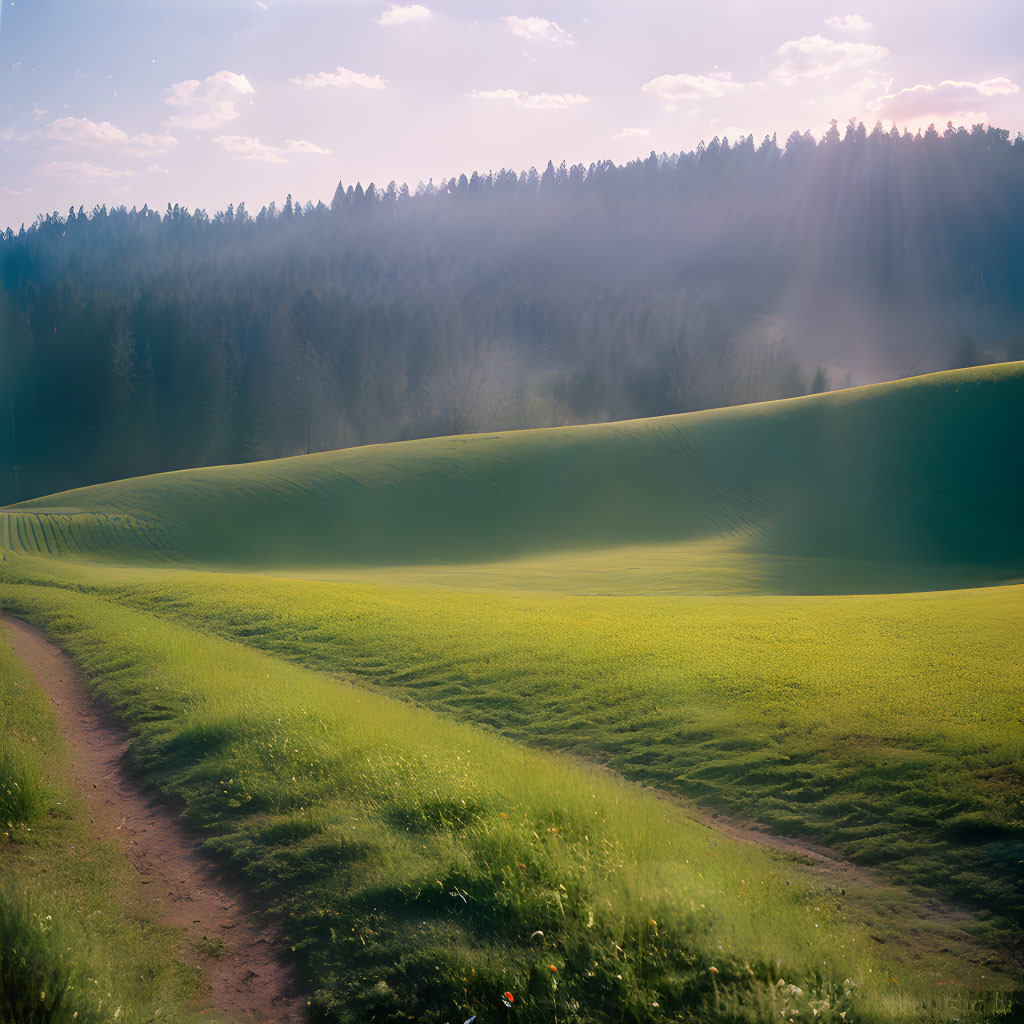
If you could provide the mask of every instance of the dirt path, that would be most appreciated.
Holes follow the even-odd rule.
[[[37,629],[5,616],[1,620],[12,647],[53,702],[62,733],[75,750],[73,772],[100,835],[121,837],[126,854],[138,873],[157,918],[186,930],[182,958],[202,968],[210,988],[207,998],[211,1019],[279,1024],[302,1021],[306,1000],[300,996],[289,968],[277,956],[274,930],[259,921],[241,890],[221,878],[217,867],[198,850],[197,842],[174,812],[142,792],[125,766],[124,757],[128,744],[121,722],[90,700],[83,682],[69,659]],[[191,943],[201,943],[204,938],[223,941],[227,952],[218,958],[200,955]]]

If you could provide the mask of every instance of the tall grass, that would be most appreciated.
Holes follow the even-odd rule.
[[[28,894],[23,886],[4,879],[0,884],[0,1020],[28,1024],[104,1024],[112,1020],[131,1019],[113,991],[120,986],[109,977],[97,978],[97,958],[79,924],[66,912],[43,912],[50,902]]]
[[[21,831],[38,821],[53,804],[55,799],[46,764],[47,750],[61,741],[51,715],[48,717],[43,697],[0,637],[0,838],[9,839],[14,831]]]
[[[8,737],[0,737],[0,830],[6,838],[16,828],[25,826],[37,819],[49,805],[49,793],[36,759],[22,748],[14,745]]]
[[[515,1019],[524,1021],[767,1020],[791,1009],[826,1020],[894,1021],[986,1018],[1002,998],[934,988],[943,971],[955,970],[969,989],[989,984],[982,970],[943,956],[910,964],[871,938],[855,896],[825,889],[789,858],[719,837],[676,808],[608,775],[554,758],[208,636],[86,595],[23,586],[4,603],[43,625],[83,665],[102,696],[130,723],[136,764],[159,788],[184,800],[189,818],[207,834],[207,845],[236,866],[287,925],[295,956],[315,990],[314,1010],[329,1020],[451,1020],[459,1013],[503,1017],[502,993],[512,993]]]
[[[985,919],[972,926],[1011,948],[1020,944],[1024,926],[1023,828],[1018,803],[1024,779],[1024,725],[1020,666],[1024,660],[1024,588],[1010,587],[928,594],[843,597],[580,597],[570,594],[572,562],[564,560],[559,592],[499,590],[464,592],[424,584],[431,571],[421,568],[415,588],[377,577],[313,580],[234,574],[40,564],[33,576],[59,586],[84,587],[117,601],[318,669],[352,675],[419,703],[539,746],[568,750],[612,767],[624,775],[796,835],[810,836],[890,875],[978,909]]]

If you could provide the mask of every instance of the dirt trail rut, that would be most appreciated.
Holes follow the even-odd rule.
[[[128,744],[122,723],[91,700],[80,677],[70,660],[37,629],[5,616],[1,619],[13,649],[53,702],[62,733],[74,749],[73,773],[100,836],[119,837],[157,917],[169,924],[184,928],[183,959],[202,967],[210,989],[205,999],[211,1020],[287,1024],[302,1021],[306,1000],[300,996],[289,967],[277,956],[276,934],[252,912],[242,891],[223,879],[218,868],[199,851],[197,842],[174,812],[141,791],[126,767],[124,757]],[[228,951],[219,958],[201,956],[190,943],[220,939]]]

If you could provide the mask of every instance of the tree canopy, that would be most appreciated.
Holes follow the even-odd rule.
[[[97,207],[41,216],[29,227],[0,234],[0,499],[5,503],[85,483],[187,466],[238,461],[419,436],[655,415],[780,397],[1024,354],[1024,139],[989,126],[910,134],[853,124],[814,137],[715,139],[693,151],[632,161],[465,174],[416,186],[339,185],[329,205],[288,199],[251,214],[242,204],[214,214],[169,205],[166,211]]]

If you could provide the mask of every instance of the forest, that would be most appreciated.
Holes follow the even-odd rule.
[[[418,437],[643,417],[788,397],[948,368],[1024,358],[1024,138],[990,126],[910,133],[853,123],[815,137],[719,139],[673,155],[661,153],[620,166],[610,162],[456,175],[437,183],[339,186],[329,202],[287,200],[252,213],[242,204],[218,212],[79,207],[0,234],[0,505],[84,484],[177,468],[237,462]]]

